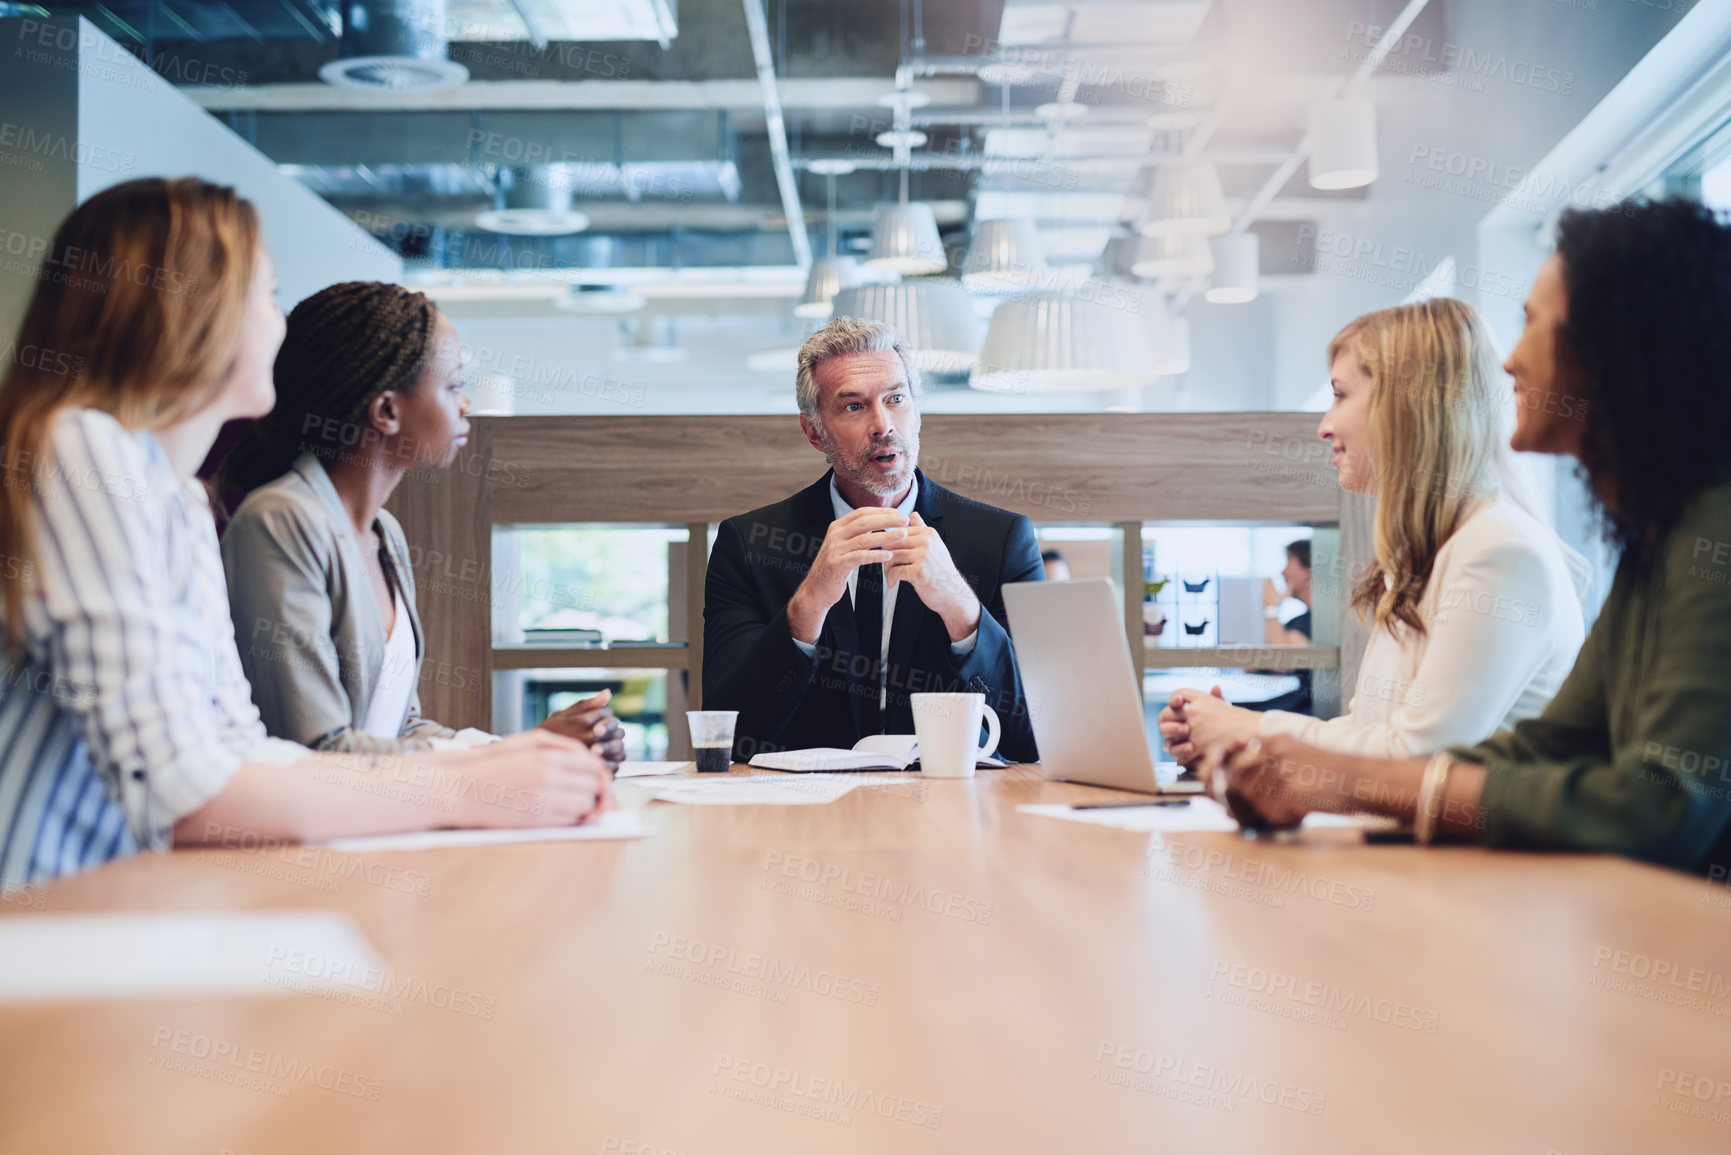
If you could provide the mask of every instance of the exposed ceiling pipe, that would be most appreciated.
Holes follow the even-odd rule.
[[[1057,45],[1002,46],[995,56],[919,56],[909,61],[907,66],[914,76],[977,75],[983,68],[994,65],[1021,65],[1042,82],[1061,81],[1065,75],[1061,65],[1053,69],[1056,53],[1061,50],[1065,59],[1096,55],[1111,59],[1134,54],[1139,64],[1176,62],[1187,59],[1191,51],[1189,46],[1158,47],[1139,45],[1129,48],[1124,44],[1064,44]]]
[[[1005,113],[995,108],[932,108],[913,115],[911,122],[913,127],[964,125],[987,128],[1043,128],[1048,124],[1032,111]],[[1145,110],[1115,109],[1111,106],[1092,106],[1087,117],[1088,127],[1109,126],[1146,126],[1151,118]]]
[[[696,81],[594,79],[577,82],[546,80],[472,80],[454,90],[438,92],[391,90],[364,92],[338,89],[319,83],[188,86],[178,90],[203,108],[214,111],[251,109],[285,112],[381,110],[402,111],[594,111],[727,110],[743,113],[762,109],[762,92],[755,78]],[[783,109],[852,112],[872,105],[893,82],[883,77],[782,78],[777,86]],[[938,105],[966,107],[978,103],[981,85],[971,79],[939,79],[923,81],[917,89]]]
[[[548,43],[548,39],[539,21],[531,9],[527,0],[509,0],[512,6],[525,28],[526,39],[530,42],[537,52],[544,51]]]
[[[345,89],[368,90],[445,90],[467,81],[468,68],[448,60],[446,0],[350,0],[344,5],[340,57],[321,66],[319,76],[326,84]]]
[[[767,132],[776,179],[796,261],[802,273],[808,270],[812,259],[810,245],[794,172],[792,167],[762,0],[743,0],[759,83],[762,93]]]
[[[988,175],[1023,175],[1032,183],[1041,183],[1040,173],[1068,172],[1115,172],[1132,173],[1143,167],[1184,164],[1188,157],[1183,153],[1140,154],[1132,156],[1066,157],[1047,158],[1024,156],[989,155],[977,153],[933,153],[913,155],[906,167],[916,171],[945,171],[982,172]],[[798,169],[822,169],[833,163],[849,163],[856,169],[876,171],[900,171],[905,165],[892,156],[847,156],[838,157],[814,156],[793,158],[792,165]],[[1263,165],[1280,162],[1288,156],[1287,150],[1263,149],[1226,149],[1204,154],[1201,159],[1223,164]]]

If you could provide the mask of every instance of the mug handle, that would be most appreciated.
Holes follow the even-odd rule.
[[[988,729],[988,737],[985,745],[976,752],[976,761],[992,756],[996,752],[1001,736],[1001,724],[998,716],[990,705],[982,702],[981,707],[984,721]]]

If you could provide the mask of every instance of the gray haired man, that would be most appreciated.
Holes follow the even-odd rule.
[[[910,693],[981,692],[1004,723],[1000,751],[1013,761],[1035,758],[1032,731],[1002,603],[1002,585],[1044,577],[1039,548],[1028,518],[958,496],[918,471],[921,382],[906,341],[890,326],[841,317],[810,338],[800,352],[796,385],[802,431],[832,467],[824,477],[791,498],[722,522],[707,573],[702,694],[707,708],[739,710],[735,755],[743,760],[765,750],[850,746],[868,733],[913,733]]]

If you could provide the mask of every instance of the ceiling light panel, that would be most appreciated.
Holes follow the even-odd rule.
[[[1209,0],[1145,0],[1140,3],[1081,3],[1074,6],[1069,35],[1070,42],[1086,44],[1134,42],[1156,44],[1187,44],[1197,37],[1210,9]]]
[[[1049,45],[1064,42],[1075,44],[1118,44],[1130,41],[1146,44],[1184,44],[1196,39],[1211,8],[1210,0],[1074,0],[1065,4],[1008,1],[1004,7],[999,34],[1000,43],[1007,46]]]
[[[1058,42],[1065,38],[1070,22],[1070,9],[1067,5],[1040,3],[1018,4],[1005,4],[1000,26],[999,43],[1008,46],[1023,46]]]
[[[451,40],[516,42],[526,40],[521,11],[526,10],[549,41],[605,42],[610,41],[668,41],[678,36],[676,6],[669,0],[518,0],[514,3],[502,3],[498,0],[447,0],[444,24]]]

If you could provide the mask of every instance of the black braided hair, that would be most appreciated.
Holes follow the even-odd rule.
[[[383,391],[408,388],[420,377],[429,360],[438,311],[426,295],[391,283],[347,282],[333,285],[301,301],[288,316],[286,335],[273,366],[277,398],[272,412],[255,422],[224,462],[216,478],[218,490],[235,501],[286,472],[301,454],[310,451],[328,460],[359,449],[368,404]]]

